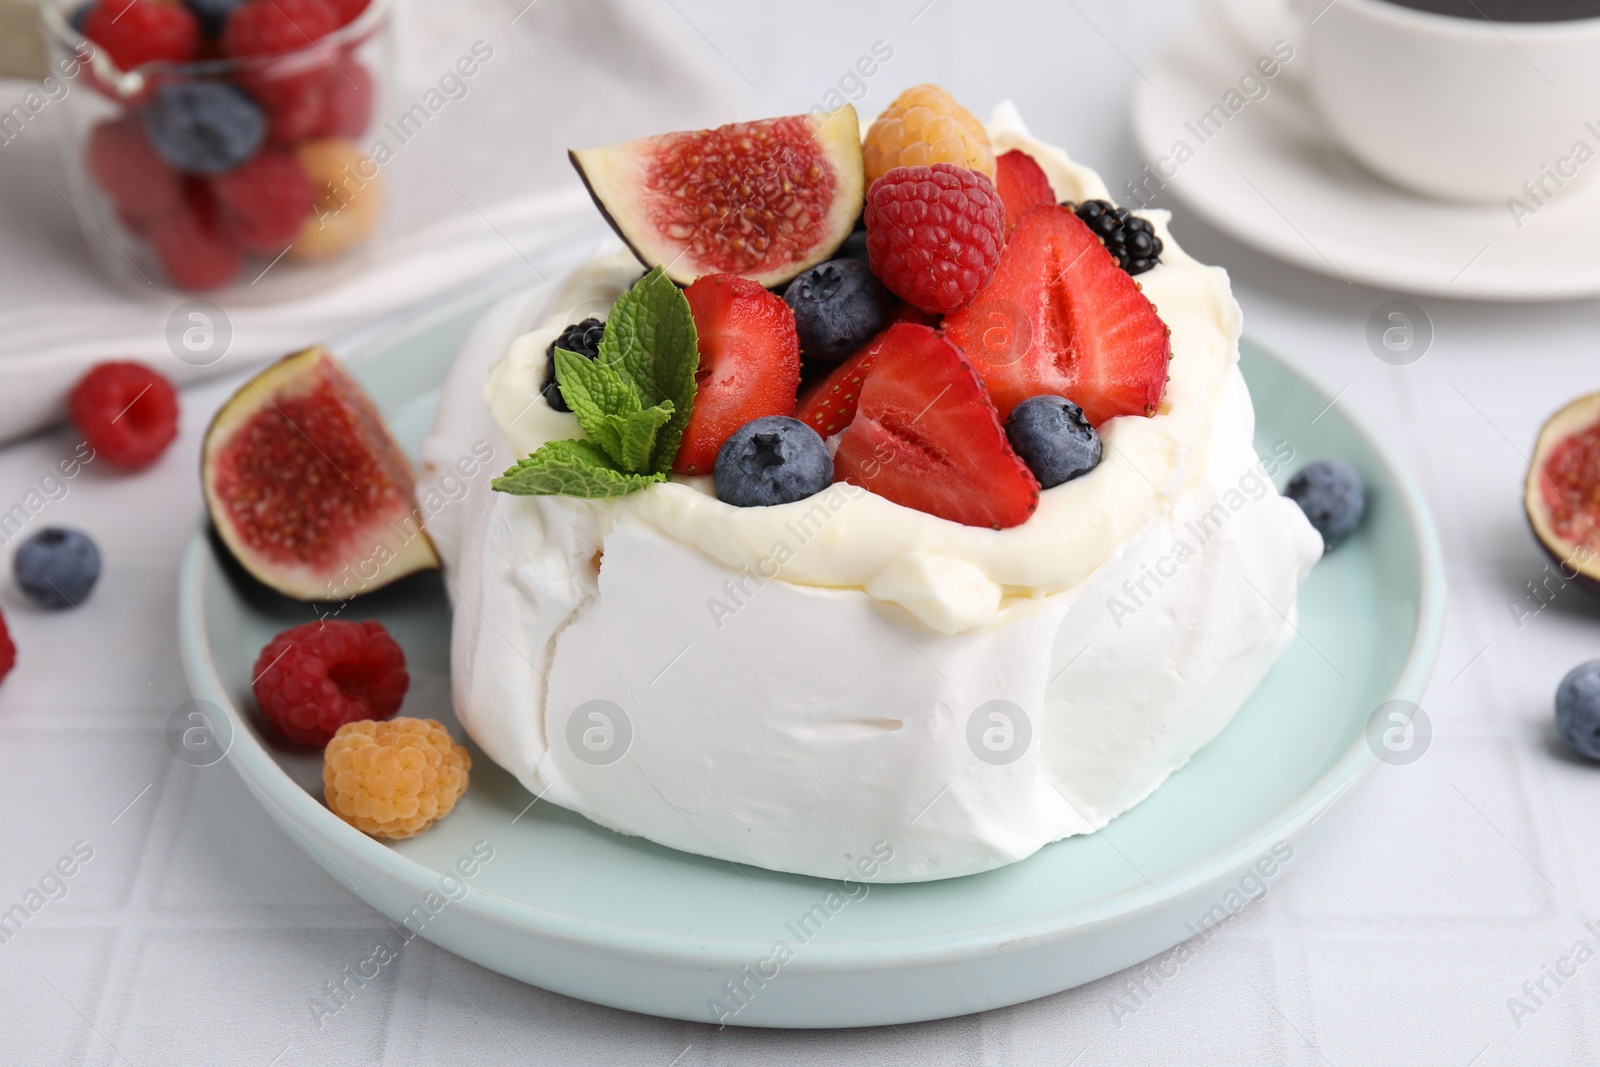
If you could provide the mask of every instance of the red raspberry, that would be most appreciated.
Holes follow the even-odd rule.
[[[270,137],[275,143],[287,145],[329,137],[355,138],[364,133],[370,123],[374,91],[372,76],[358,60],[346,53],[326,63],[288,73],[269,71],[254,73],[248,77],[250,91],[263,104],[268,116]]]
[[[281,55],[307,48],[315,41],[338,27],[338,17],[325,0],[248,0],[230,16],[223,33],[223,50],[228,56],[239,57]]]
[[[179,407],[176,391],[166,378],[139,363],[121,361],[98,364],[85,375],[70,394],[68,405],[72,421],[90,446],[111,465],[133,471],[149,465],[163,453],[177,434]]]
[[[149,220],[161,215],[179,205],[182,195],[182,180],[158,155],[144,133],[143,124],[134,114],[98,123],[90,134],[86,152],[88,170],[98,185],[107,192],[129,220]]]
[[[292,742],[308,745],[325,746],[344,724],[365,720],[388,720],[399,708],[409,684],[403,651],[379,622],[322,621],[303,624],[279,634],[262,650],[254,669],[253,690],[263,715]]]
[[[0,681],[2,681],[15,665],[16,657],[16,649],[7,629],[3,615],[0,615]]]
[[[198,23],[188,9],[177,3],[159,3],[152,0],[100,0],[87,15],[83,29],[84,35],[105,50],[118,68],[129,71],[150,62],[183,62],[195,58],[200,38]]]
[[[325,72],[320,69],[310,71],[300,70],[287,74],[253,74],[247,79],[249,91],[263,106],[267,114],[269,140],[280,145],[291,145],[321,136],[327,110]]]
[[[345,54],[338,60],[337,67],[329,70],[323,84],[324,106],[321,126],[317,133],[318,137],[341,137],[351,139],[360,137],[370,125],[374,93],[374,80],[366,67],[352,55]]]
[[[281,253],[298,234],[304,222],[311,214],[317,191],[294,155],[282,150],[266,150],[236,169],[211,180],[211,188],[233,234],[246,249],[269,255]]]
[[[914,306],[928,312],[948,314],[965,305],[993,277],[1004,241],[1005,208],[993,184],[981,173],[938,162],[930,167],[895,167],[872,184],[868,192],[865,216],[869,262],[873,270],[890,290]]]
[[[217,207],[207,186],[199,183],[187,187],[184,208],[160,217],[149,228],[149,236],[169,281],[177,287],[192,290],[210,289],[223,285],[236,275],[242,263],[241,252],[222,227]]]

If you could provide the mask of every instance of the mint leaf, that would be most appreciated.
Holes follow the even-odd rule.
[[[673,413],[673,406],[670,401],[633,414],[604,416],[607,432],[615,433],[616,451],[607,446],[607,452],[620,468],[628,472],[651,473],[651,457],[658,440],[659,431],[670,419]]]
[[[699,360],[697,334],[687,299],[657,266],[618,299],[610,313],[595,362],[617,370],[631,382],[643,408],[670,403],[671,415],[658,436],[648,469],[661,472],[669,470],[693,408]]]
[[[632,382],[610,365],[558,348],[555,353],[557,380],[563,396],[585,433],[591,435],[590,422],[596,422],[608,414],[630,414],[639,412],[644,406]]]
[[[514,495],[564,495],[587,498],[602,498],[622,496],[665,479],[665,474],[635,474],[618,470],[607,455],[591,441],[565,440],[547,443],[491,482],[492,489]]]

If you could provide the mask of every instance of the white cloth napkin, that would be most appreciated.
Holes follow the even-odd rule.
[[[590,244],[605,228],[566,159],[566,150],[726,120],[731,89],[717,72],[701,65],[670,12],[645,0],[397,0],[394,89],[378,106],[368,142],[384,136],[397,151],[383,171],[390,208],[385,241],[370,263],[314,294],[274,305],[250,304],[248,282],[204,296],[222,308],[233,338],[223,359],[176,355],[168,338],[168,320],[188,296],[132,292],[107,281],[90,258],[64,178],[59,132],[71,103],[53,100],[0,149],[0,442],[33,432],[63,416],[65,395],[89,365],[110,358],[139,358],[180,383],[278,355],[352,330],[441,294],[465,288],[494,271],[524,264],[534,282],[575,245]],[[447,85],[446,102],[404,146],[381,128],[424,98],[475,45],[493,50],[474,75]],[[0,81],[0,114],[24,99],[30,84]]]

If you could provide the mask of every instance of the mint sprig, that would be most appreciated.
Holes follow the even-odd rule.
[[[641,475],[624,472],[616,468],[605,453],[591,442],[580,440],[561,440],[547,443],[492,481],[493,489],[513,495],[564,495],[589,498],[600,498],[621,496],[666,479],[665,473]]]
[[[548,442],[491,483],[495,490],[517,495],[566,495],[590,498],[621,496],[666,479],[693,407],[699,358],[696,330],[686,297],[657,267],[619,297],[611,310],[595,360],[558,348],[555,352],[556,381],[587,439]]]

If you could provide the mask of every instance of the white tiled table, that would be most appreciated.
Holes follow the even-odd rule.
[[[1519,512],[1524,456],[1543,417],[1574,394],[1600,388],[1600,317],[1589,303],[1504,307],[1419,299],[1437,329],[1433,348],[1419,364],[1399,369],[1375,360],[1363,340],[1368,314],[1391,295],[1282,267],[1181,215],[1175,229],[1195,255],[1230,267],[1252,337],[1285,354],[1381,429],[1421,484],[1439,524],[1451,586],[1447,642],[1425,706],[1436,732],[1426,757],[1406,768],[1384,768],[1341,807],[1323,844],[1131,1014],[1114,1010],[1136,970],[1038,1003],[959,1020],[861,1032],[744,1032],[626,1015],[523,986],[418,941],[321,1031],[306,1003],[384,924],[273,827],[229,770],[180,765],[162,740],[167,715],[187,697],[173,641],[176,564],[200,504],[194,475],[199,434],[227,383],[186,392],[183,437],[154,470],[128,479],[90,468],[35,521],[81,526],[101,541],[107,574],[82,613],[40,614],[0,583],[0,601],[21,648],[21,664],[0,690],[0,908],[10,906],[80,840],[94,856],[0,953],[0,1064],[511,1064],[1266,1064],[1574,1064],[1600,1061],[1600,962],[1588,962],[1539,1010],[1515,1022],[1506,1002],[1572,946],[1600,914],[1600,771],[1563,756],[1551,739],[1550,695],[1569,666],[1600,653],[1600,602],[1573,588],[1519,627],[1509,605],[1544,565]],[[731,64],[748,87],[743,115],[808,108],[878,39],[895,50],[860,106],[870,112],[906,83],[936,79],[980,111],[1010,94],[1042,134],[1104,171],[1114,187],[1138,169],[1124,117],[1138,65],[1186,16],[1181,2],[980,5],[973,0],[765,5],[673,0],[712,62]],[[0,450],[0,510],[10,508],[75,442],[65,429]]]

